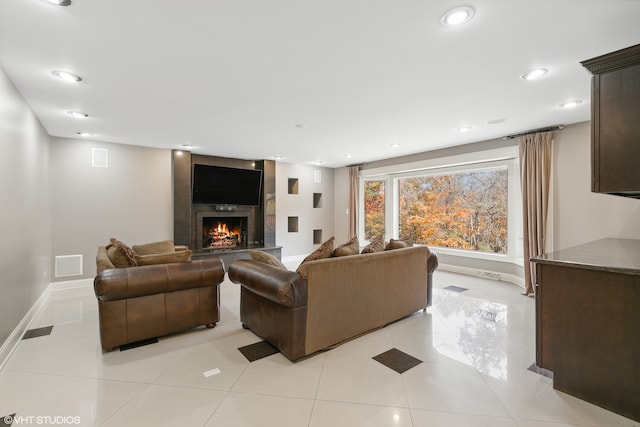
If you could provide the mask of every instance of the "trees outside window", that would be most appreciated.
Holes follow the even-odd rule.
[[[379,238],[384,239],[385,233],[385,180],[368,180],[364,182],[364,217],[365,239],[370,241]]]
[[[406,177],[397,179],[399,210],[398,214],[399,236],[414,242],[435,246],[501,254],[507,254],[508,184],[508,171],[506,167],[444,174]],[[379,212],[379,207],[373,203],[377,201],[373,186],[371,201],[372,205],[371,212]],[[376,230],[372,216],[371,230]],[[382,202],[384,202],[384,187],[382,187]]]

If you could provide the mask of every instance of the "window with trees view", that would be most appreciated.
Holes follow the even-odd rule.
[[[406,177],[397,179],[399,237],[418,243],[433,246],[503,254],[507,254],[508,188],[508,173],[507,166],[473,171],[466,171],[444,174]]]
[[[518,153],[518,146],[514,146],[445,157],[436,157],[405,164],[387,165],[376,168],[365,169],[360,172],[359,233],[365,244],[374,237],[383,236],[387,242],[390,238],[403,239],[437,248],[438,253],[522,265],[522,213]]]
[[[385,233],[385,195],[384,191],[385,185],[385,180],[370,180],[364,182],[364,217],[365,239],[370,241],[376,238],[380,238],[384,239]]]

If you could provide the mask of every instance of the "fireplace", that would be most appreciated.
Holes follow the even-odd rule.
[[[203,216],[202,219],[201,249],[230,249],[234,248],[247,247],[247,227],[248,217],[222,216]]]

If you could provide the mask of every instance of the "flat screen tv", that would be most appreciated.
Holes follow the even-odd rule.
[[[198,164],[194,164],[192,188],[192,200],[194,204],[232,205],[256,206],[260,205],[262,182],[262,170],[242,169]]]

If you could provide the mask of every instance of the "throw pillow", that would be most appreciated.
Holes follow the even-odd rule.
[[[363,254],[379,252],[384,251],[385,247],[385,244],[383,239],[381,238],[377,238],[372,241],[366,246],[363,249],[361,253]]]
[[[270,265],[286,270],[287,268],[278,258],[273,255],[269,253],[257,250],[250,250],[250,255],[253,260],[261,262]]]
[[[139,255],[161,254],[175,251],[174,241],[170,240],[165,240],[163,241],[153,242],[140,245],[133,245],[132,248],[135,253]]]
[[[404,240],[400,240],[390,239],[389,243],[386,246],[384,250],[390,250],[404,248],[413,246],[413,243]]]
[[[122,242],[114,238],[110,238],[110,243],[106,247],[108,256],[113,265],[117,268],[124,268],[128,267],[137,266],[135,255],[132,250],[132,249]]]
[[[191,258],[192,252],[190,249],[185,251],[171,252],[160,254],[138,255],[134,256],[139,266],[160,264],[176,263],[185,262],[191,262]]]
[[[332,237],[320,245],[320,247],[310,254],[302,261],[298,267],[297,272],[299,273],[300,268],[306,263],[310,261],[327,258],[331,257],[334,248],[333,247],[335,238],[332,235]]]
[[[352,255],[355,255],[359,253],[359,242],[357,236],[353,236],[349,241],[341,245],[334,249],[332,256],[337,257]]]

